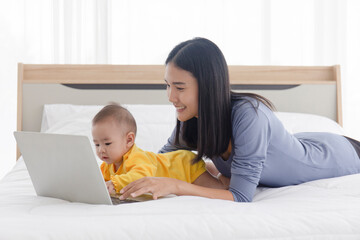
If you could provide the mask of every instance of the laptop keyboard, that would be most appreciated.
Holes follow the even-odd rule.
[[[119,198],[115,197],[111,197],[111,200],[114,206],[115,205],[127,203],[131,203],[140,202],[138,201],[129,199],[121,200]]]

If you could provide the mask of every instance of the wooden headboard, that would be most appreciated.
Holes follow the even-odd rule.
[[[161,65],[90,65],[26,64],[18,63],[18,107],[17,130],[34,131],[40,131],[42,109],[44,104],[61,103],[100,105],[113,101],[130,104],[169,104],[166,96],[164,80],[164,73],[165,67]],[[333,66],[229,66],[230,81],[234,91],[254,92],[269,98],[275,105],[278,111],[289,112],[297,112],[317,114],[333,119],[342,125],[341,91],[340,76],[340,65]]]

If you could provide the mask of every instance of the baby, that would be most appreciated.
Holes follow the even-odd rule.
[[[191,165],[191,161],[196,155],[190,151],[182,150],[160,154],[156,154],[152,152],[144,151],[136,146],[135,142],[136,132],[137,131],[136,122],[132,115],[128,110],[117,104],[111,104],[106,106],[96,114],[92,122],[92,133],[97,155],[103,162],[100,167],[110,195],[111,194],[119,193],[119,191],[128,184],[136,180],[146,176],[159,177],[167,177],[174,178],[191,183],[204,186],[223,189],[228,188],[221,181],[215,178],[206,171],[204,160]]]

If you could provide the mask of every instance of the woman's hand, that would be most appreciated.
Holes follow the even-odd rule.
[[[111,180],[109,181],[107,181],[106,184],[107,189],[110,195],[116,194],[116,191],[114,185]]]
[[[121,200],[128,198],[129,196],[136,197],[146,193],[152,193],[153,199],[157,199],[158,197],[165,196],[171,194],[177,194],[180,185],[186,183],[186,182],[172,178],[160,177],[144,177],[129,184],[123,188],[120,192],[121,196],[120,197]]]

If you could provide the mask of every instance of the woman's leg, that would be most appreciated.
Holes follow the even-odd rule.
[[[357,153],[360,159],[360,142],[351,138],[344,136],[352,145]]]

